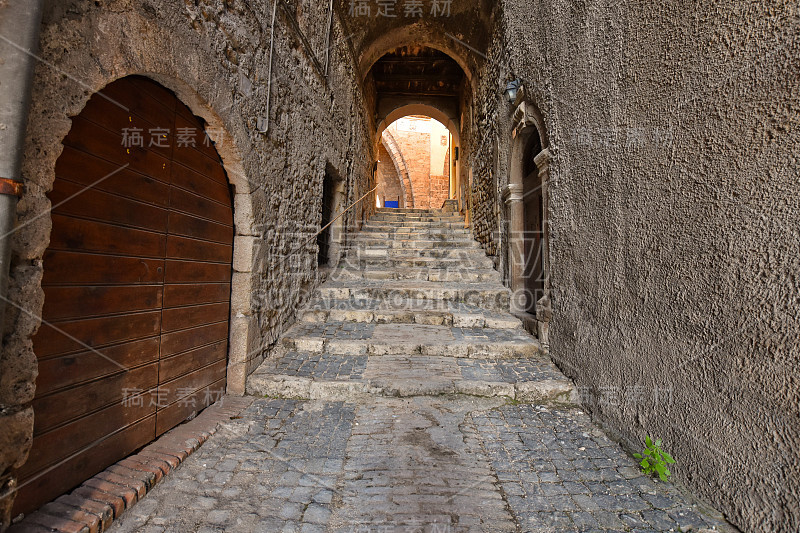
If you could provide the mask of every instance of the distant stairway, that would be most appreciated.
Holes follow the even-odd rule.
[[[248,393],[276,397],[342,400],[357,399],[371,395],[400,396],[459,394],[482,396],[504,396],[517,402],[565,405],[575,403],[576,389],[541,351],[538,342],[523,329],[520,321],[509,313],[510,291],[502,285],[500,275],[464,226],[464,219],[457,214],[438,210],[380,209],[353,238],[345,255],[326,283],[319,287],[310,306],[301,312],[299,321],[282,337],[280,345],[248,380]]]

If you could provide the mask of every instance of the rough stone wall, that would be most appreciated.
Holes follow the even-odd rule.
[[[370,141],[352,54],[338,20],[335,16],[328,80],[312,61],[312,54],[324,62],[324,38],[327,31],[327,3],[304,1],[298,7],[296,28],[284,12],[277,15],[271,101],[266,102],[270,42],[268,2],[253,3],[236,0],[203,0],[195,2],[169,2],[154,0],[126,0],[91,2],[73,0],[48,2],[42,28],[40,61],[36,67],[23,170],[27,191],[17,207],[20,227],[13,237],[13,258],[0,367],[0,530],[7,521],[15,484],[12,468],[25,461],[31,441],[33,414],[29,405],[35,392],[36,362],[30,338],[40,326],[42,257],[49,240],[51,225],[46,194],[54,182],[54,165],[71,125],[70,117],[79,114],[91,95],[112,81],[131,74],[147,75],[176,92],[179,98],[206,121],[234,188],[235,243],[229,366],[229,392],[243,393],[244,377],[260,363],[270,345],[289,324],[317,281],[315,239],[310,239],[320,225],[323,175],[328,164],[346,181],[346,206],[371,190]],[[358,227],[375,206],[373,196],[348,213],[343,224]],[[257,133],[257,118],[268,114],[271,124],[267,135]],[[312,49],[307,50],[296,29],[300,29]]]
[[[469,165],[472,175],[470,194],[470,222],[474,236],[483,246],[488,256],[492,257],[498,270],[505,273],[505,280],[508,275],[506,263],[507,249],[507,220],[501,219],[502,211],[500,189],[507,181],[507,173],[497,165],[502,158],[500,152],[508,143],[509,130],[507,112],[511,109],[500,99],[499,88],[508,76],[503,37],[503,28],[495,23],[484,63],[473,83],[475,90],[465,95],[462,106],[465,111],[462,117],[463,158]]]
[[[690,5],[679,1],[596,3],[561,0],[539,3],[505,0],[500,39],[496,36],[480,79],[472,123],[478,143],[470,147],[475,179],[475,231],[490,253],[503,244],[503,233],[491,233],[497,219],[493,194],[507,177],[510,132],[501,92],[505,82],[518,76],[546,119],[552,154],[549,221],[554,315],[550,327],[550,355],[577,382],[589,410],[632,447],[641,448],[645,435],[663,438],[665,447],[676,459],[674,477],[720,509],[742,530],[787,532],[800,530],[800,399],[799,282],[800,202],[796,180],[800,142],[800,85],[797,58],[797,3],[716,1]],[[481,146],[480,139],[500,139],[495,150]]]

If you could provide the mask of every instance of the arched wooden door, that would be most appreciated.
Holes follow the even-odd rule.
[[[14,512],[28,512],[71,488],[129,454],[217,399],[225,388],[233,231],[231,193],[221,161],[200,120],[171,92],[145,77],[128,77],[113,83],[94,96],[73,123],[56,166],[56,179],[49,197],[53,205],[51,242],[44,256],[43,286],[45,297],[41,327],[32,340],[39,368],[34,406],[34,441],[29,459],[19,473],[20,485]]]

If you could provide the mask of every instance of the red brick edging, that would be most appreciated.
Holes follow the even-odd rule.
[[[173,429],[137,453],[122,460],[84,482],[81,486],[45,505],[8,529],[6,533],[40,533],[47,532],[82,533],[98,533],[107,530],[112,522],[143,497],[165,476],[179,465],[217,431],[221,423],[240,413],[252,403],[253,398],[227,396],[215,404],[207,408],[192,420]]]

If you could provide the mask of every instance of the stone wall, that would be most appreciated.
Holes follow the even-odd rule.
[[[552,153],[549,218],[553,297],[550,347],[553,360],[578,384],[588,409],[633,448],[641,448],[646,435],[663,438],[665,448],[677,459],[673,476],[727,514],[730,520],[745,531],[797,531],[800,527],[800,406],[800,347],[798,230],[800,222],[796,169],[800,132],[800,85],[796,60],[797,6],[775,1],[750,4],[727,1],[691,5],[678,2],[590,4],[566,0],[538,3],[507,1],[482,73],[470,123],[475,130],[469,149],[475,177],[473,222],[476,234],[489,252],[505,259],[503,226],[508,218],[494,196],[508,180],[511,137],[508,117],[513,109],[501,100],[504,83],[518,76],[545,117]]]
[[[51,225],[46,194],[54,182],[54,164],[62,149],[61,142],[71,127],[70,117],[79,114],[91,95],[115,79],[135,74],[151,77],[168,88],[206,122],[234,189],[235,236],[228,383],[230,393],[243,393],[245,376],[255,368],[317,284],[315,234],[320,224],[323,175],[329,166],[345,181],[344,202],[347,206],[371,189],[371,142],[354,70],[354,58],[336,15],[334,19],[328,77],[324,73],[327,4],[307,0],[297,3],[297,13],[278,13],[275,33],[271,101],[267,102],[270,40],[268,3],[214,0],[195,2],[168,2],[152,0],[76,1],[49,2],[42,25],[40,60],[36,67],[23,170],[27,191],[18,206],[19,230],[13,235],[13,258],[0,368],[0,530],[7,521],[15,483],[12,468],[23,463],[30,447],[33,419],[30,403],[34,395],[37,364],[30,338],[40,326],[42,257],[48,244]],[[373,196],[348,213],[343,223],[358,227],[375,206]],[[258,133],[258,117],[270,117],[269,133]]]

